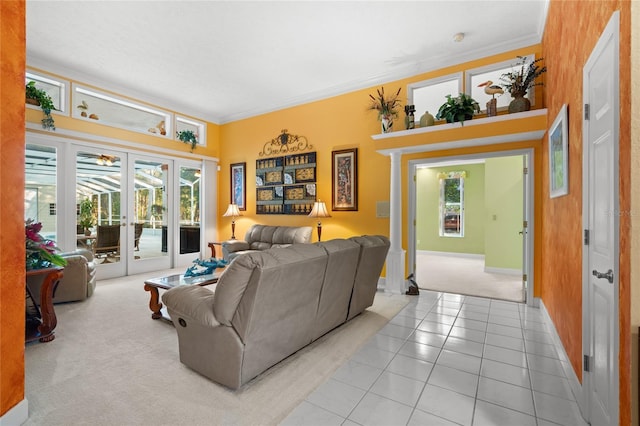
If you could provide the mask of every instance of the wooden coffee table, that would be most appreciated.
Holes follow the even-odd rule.
[[[217,283],[219,277],[224,269],[217,269],[211,274],[190,277],[186,277],[182,274],[178,274],[162,277],[152,278],[145,281],[144,286],[145,291],[150,291],[150,298],[149,307],[152,312],[151,319],[164,319],[171,321],[170,317],[162,312],[163,305],[160,301],[159,294],[159,289],[167,290],[176,287],[186,285],[194,285],[205,286]]]

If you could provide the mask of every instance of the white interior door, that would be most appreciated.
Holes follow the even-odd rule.
[[[619,121],[618,53],[619,39],[619,19],[617,11],[610,21],[585,66],[583,72],[585,115],[583,122],[583,220],[585,227],[585,247],[583,261],[583,279],[586,283],[583,290],[584,310],[583,316],[585,367],[583,382],[586,386],[587,421],[595,425],[613,425],[618,423],[618,349],[619,345],[618,308],[619,283],[618,279],[619,251],[618,137]]]
[[[523,155],[523,195],[522,199],[523,203],[523,225],[521,233],[522,237],[522,288],[523,300],[527,303],[533,300],[533,296],[529,294],[530,268],[529,269],[530,261],[529,235],[530,231],[530,203],[529,196],[530,174],[530,155]]]

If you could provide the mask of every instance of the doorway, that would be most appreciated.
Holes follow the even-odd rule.
[[[79,144],[59,138],[28,134],[25,157],[25,215],[43,223],[43,230],[48,238],[54,239],[62,251],[69,252],[79,248],[89,250],[96,260],[98,280],[177,267],[199,258],[203,250],[200,215],[201,208],[200,185],[202,161],[171,158],[159,155],[152,156],[90,144]],[[188,235],[182,235],[179,230],[186,227],[189,231]],[[189,258],[181,259],[185,252]]]
[[[583,101],[588,112],[583,118],[583,216],[584,244],[582,264],[583,284],[582,294],[583,306],[583,353],[584,359],[583,386],[585,391],[581,409],[590,424],[605,425],[614,425],[619,423],[619,285],[620,244],[619,147],[619,39],[619,12],[615,12],[603,32],[583,69]]]
[[[409,167],[410,180],[409,203],[409,221],[414,224],[409,233],[409,268],[415,275],[419,287],[424,289],[532,303],[532,288],[528,285],[532,277],[528,266],[532,264],[532,202],[532,150],[523,150],[410,161]],[[463,178],[456,185],[464,188],[460,197],[448,190],[446,183],[454,176]]]

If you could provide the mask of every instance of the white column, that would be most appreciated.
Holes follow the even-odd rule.
[[[391,162],[390,185],[390,247],[386,262],[386,291],[391,293],[400,294],[405,294],[406,288],[404,277],[405,267],[405,252],[402,248],[402,209],[401,205],[402,201],[401,178],[401,153],[397,152],[390,153]]]

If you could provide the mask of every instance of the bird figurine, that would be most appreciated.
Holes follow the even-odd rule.
[[[484,92],[487,94],[492,96],[492,98],[495,98],[495,94],[504,94],[504,91],[501,86],[497,85],[493,85],[493,82],[490,80],[478,85],[478,87],[484,87]]]

